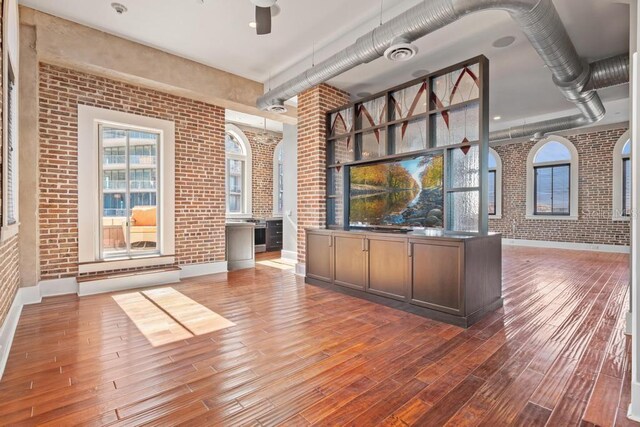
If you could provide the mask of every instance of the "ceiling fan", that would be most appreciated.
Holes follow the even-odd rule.
[[[277,15],[279,9],[276,5],[277,0],[250,0],[255,6],[255,13],[256,33],[259,35],[263,35],[271,33],[271,17]]]

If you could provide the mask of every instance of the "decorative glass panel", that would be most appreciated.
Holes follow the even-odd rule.
[[[433,79],[431,95],[431,109],[442,109],[464,102],[479,98],[479,64],[474,64],[467,67],[464,67],[442,76]]]
[[[451,188],[479,187],[479,148],[476,144],[472,146],[464,148],[455,148],[449,151],[449,159],[450,165],[449,170]]]
[[[361,159],[363,160],[375,158],[386,155],[386,132],[382,129],[361,133],[361,145],[362,149],[361,154]]]
[[[534,163],[541,163],[561,161],[571,161],[571,154],[568,148],[563,144],[559,142],[555,141],[549,141],[540,148],[536,154],[534,159]]]
[[[386,122],[386,96],[380,97],[363,103],[358,106],[358,117],[359,129],[364,129],[380,125]]]
[[[351,132],[353,128],[353,109],[350,107],[337,112],[331,114],[330,119],[330,136],[345,134]]]
[[[467,232],[477,232],[479,219],[479,191],[466,191],[464,192],[454,192],[448,194],[448,229],[452,231]]]
[[[328,160],[328,165],[336,164],[340,164],[353,161],[355,160],[355,155],[354,144],[350,138],[340,138],[340,139],[329,141]]]
[[[435,140],[435,146],[444,146],[476,141],[479,141],[479,105],[475,103],[460,108],[442,111],[431,116],[432,123],[432,135]]]
[[[427,138],[426,119],[414,120],[416,121],[405,122],[400,124],[394,125],[394,136],[395,152],[396,154],[421,150],[427,149]]]
[[[407,118],[427,111],[427,85],[425,81],[395,92],[391,93],[392,105],[392,111],[391,116],[394,120]]]

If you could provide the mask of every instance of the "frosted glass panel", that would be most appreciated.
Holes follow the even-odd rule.
[[[354,144],[351,138],[340,138],[340,139],[329,141],[328,160],[328,164],[340,164],[348,162],[355,160],[355,155]]]
[[[478,232],[479,210],[479,191],[470,191],[468,192],[456,192],[448,194],[448,221],[447,226],[450,231],[470,232]]]
[[[460,103],[479,98],[479,64],[475,64],[456,70],[450,73],[433,79],[431,97],[431,109],[437,109],[445,108]]]
[[[377,130],[369,132],[364,132],[361,136],[362,152],[361,159],[363,160],[375,158],[386,155],[386,132],[383,130]]]
[[[479,147],[476,145],[469,147],[466,153],[460,148],[455,148],[449,151],[450,156],[449,157],[450,164],[449,171],[451,181],[450,182],[450,186],[454,188],[473,187],[479,187]]]
[[[427,112],[427,85],[425,81],[395,92],[391,93],[392,105],[392,110],[391,114],[392,118],[396,120],[410,117],[411,116]]]
[[[386,95],[366,102],[358,106],[358,121],[360,129],[364,129],[377,126],[385,122],[386,122]]]
[[[327,174],[328,195],[337,195],[342,197],[343,193],[343,177],[344,167],[333,167],[328,169]]]
[[[479,140],[479,105],[475,103],[460,108],[444,111],[431,116],[432,122],[432,131],[436,146],[444,146],[458,144],[468,141],[472,142]]]
[[[330,114],[330,136],[340,135],[351,132],[353,128],[353,112],[352,108],[347,108],[335,113]]]
[[[422,119],[414,121],[406,122],[394,126],[394,130],[395,152],[396,154],[426,149],[427,141],[426,119]]]

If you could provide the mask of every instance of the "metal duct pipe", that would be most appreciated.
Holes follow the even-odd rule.
[[[584,90],[594,90],[624,84],[629,82],[630,69],[629,66],[629,54],[623,54],[590,63],[590,79]]]
[[[564,94],[566,98],[575,104],[582,114],[584,125],[601,119],[605,113],[604,107],[597,93],[592,90],[584,90],[589,81],[590,73],[588,65],[580,59],[551,0],[425,0],[361,37],[353,44],[290,80],[269,91],[258,99],[257,106],[264,110],[283,105],[285,101],[307,89],[311,88],[343,73],[361,64],[369,62],[383,55],[394,39],[401,37],[409,41],[414,41],[463,17],[468,14],[484,10],[499,9],[507,11],[520,26],[522,30],[552,73],[554,82]]]
[[[583,89],[584,92],[592,91],[603,88],[624,84],[629,82],[629,57],[627,53],[622,55],[616,56],[596,61],[589,64],[591,71],[590,79]],[[509,139],[522,138],[537,134],[542,135],[548,133],[571,129],[583,126],[591,123],[582,115],[573,115],[565,117],[526,124],[528,125],[515,126],[499,131],[490,132],[489,139],[492,142]]]

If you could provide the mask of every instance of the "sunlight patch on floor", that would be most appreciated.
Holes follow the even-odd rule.
[[[151,344],[155,347],[186,339],[198,335],[209,333],[236,325],[230,321],[200,304],[171,287],[167,287],[138,292],[116,295],[112,297]]]
[[[255,262],[258,264],[283,270],[291,270],[295,268],[295,261],[281,258],[278,259],[266,260]]]

